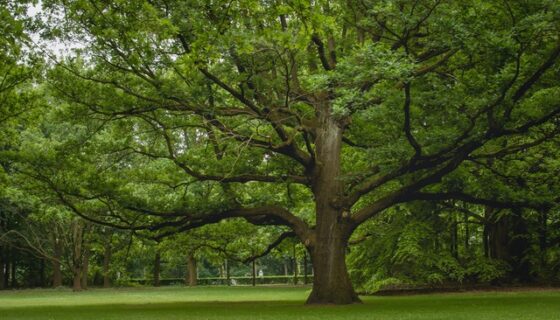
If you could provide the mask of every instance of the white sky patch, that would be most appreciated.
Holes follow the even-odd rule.
[[[76,55],[76,51],[82,49],[86,48],[87,44],[83,42],[58,39],[45,39],[37,32],[35,32],[30,34],[31,39],[35,47],[30,49],[32,50],[44,52],[46,57],[52,58],[56,60]],[[39,2],[28,7],[27,13],[28,17],[35,19],[41,19],[42,23],[47,23],[46,17],[47,13],[43,10],[41,1],[37,1]],[[55,18],[60,19],[63,17],[62,13],[54,13],[56,14]]]

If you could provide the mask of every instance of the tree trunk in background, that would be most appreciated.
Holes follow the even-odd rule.
[[[465,252],[469,252],[469,246],[470,248],[469,242],[470,238],[469,221],[468,216],[465,212],[464,216],[465,230],[465,236],[464,240]]]
[[[88,283],[89,267],[89,263],[90,249],[91,248],[87,247],[84,250],[83,254],[82,271],[82,281],[81,286],[83,290],[87,290],[88,288]]]
[[[4,289],[5,288],[4,281],[5,273],[5,269],[4,247],[2,246],[0,246],[0,290]]]
[[[73,280],[72,289],[75,293],[76,292],[82,291],[82,270],[81,266],[74,266],[72,272],[73,270]]]
[[[452,217],[451,227],[450,234],[451,241],[450,246],[450,252],[453,257],[457,259],[458,257],[458,229],[457,218],[455,214],[453,214]]]
[[[197,262],[195,257],[193,253],[189,253],[187,259],[187,275],[188,279],[187,284],[190,286],[197,286]]]
[[[15,253],[13,248],[11,248],[11,277],[11,282],[10,287],[12,288],[16,288],[18,287],[17,276],[17,265],[16,260]]]
[[[153,286],[158,287],[160,286],[160,276],[161,260],[161,256],[159,251],[158,251],[155,256],[154,262],[153,279]]]
[[[9,288],[10,272],[10,247],[8,246],[7,245],[5,251],[4,268],[4,272],[3,279],[0,279],[3,283],[3,285],[5,289]]]
[[[44,258],[41,258],[40,262],[39,287],[45,287],[46,285],[46,276],[45,278],[46,263]]]
[[[55,239],[53,244],[54,246],[54,260],[52,260],[52,267],[53,271],[52,286],[55,288],[62,286],[62,277],[60,260],[62,259],[62,246],[61,242]]]
[[[509,260],[509,255],[507,247],[509,240],[508,232],[506,223],[507,219],[503,218],[491,226],[489,235],[490,249],[490,258],[495,259]]]
[[[508,249],[509,249],[511,259],[510,263],[512,266],[512,276],[517,280],[521,282],[530,282],[531,280],[529,259],[526,259],[526,255],[531,245],[527,221],[523,218],[523,209],[515,209],[512,211],[511,228],[511,236]]]
[[[489,246],[489,232],[488,234],[489,227],[488,222],[486,222],[483,224],[483,228],[482,241],[483,247],[484,257],[488,258],[490,257]]]
[[[225,262],[225,266],[226,278],[226,282],[229,287],[231,285],[230,276],[230,268],[228,259],[226,257]]]
[[[283,262],[284,270],[284,275],[287,277],[289,274],[288,268],[288,264],[285,258],[284,260],[284,264]]]
[[[510,259],[508,251],[509,235],[508,224],[509,216],[503,216],[498,219],[492,224],[490,226],[488,230],[490,259],[500,259],[506,261]]]
[[[539,240],[540,258],[540,263],[542,268],[546,268],[546,251],[548,248],[548,225],[547,227],[548,219],[548,211],[545,209],[539,212],[538,227]]]
[[[108,289],[111,285],[110,280],[110,264],[112,252],[111,243],[110,237],[109,239],[105,244],[104,250],[103,265],[103,287]]]
[[[307,284],[308,282],[308,264],[307,257],[307,253],[305,250],[304,255],[303,266],[304,280],[304,284]]]
[[[517,280],[523,282],[531,281],[529,261],[526,259],[526,254],[530,246],[527,223],[523,217],[521,209],[514,209],[510,214],[501,216],[488,228],[489,250],[489,256],[493,259],[500,259],[506,261],[511,266],[512,270],[510,274],[510,280]]]
[[[255,259],[253,259],[252,264],[252,286],[256,286],[256,263]]]
[[[77,218],[72,222],[72,230],[73,252],[72,261],[73,283],[72,287],[73,291],[82,291],[82,283],[83,261],[83,234],[84,230],[83,226],[82,221]]]
[[[293,248],[293,273],[294,271],[293,277],[294,275],[293,282],[296,286],[297,285],[299,280],[298,279],[298,264],[296,252],[296,246],[294,243]]]

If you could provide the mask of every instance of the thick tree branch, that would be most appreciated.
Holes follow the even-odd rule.
[[[481,146],[482,143],[474,142],[463,145],[446,164],[440,168],[427,174],[415,181],[410,183],[407,185],[380,198],[369,205],[356,212],[351,218],[352,222],[352,228],[355,228],[365,221],[391,206],[398,203],[412,201],[411,195],[416,192],[429,185],[439,182],[441,178],[453,171],[466,159],[471,152]]]
[[[540,79],[543,74],[555,64],[557,60],[560,56],[560,41],[558,43],[551,53],[547,60],[520,86],[514,94],[512,98],[514,102],[516,102],[521,99],[530,88]]]
[[[310,237],[310,229],[306,222],[294,215],[289,211],[281,207],[275,206],[265,206],[254,208],[240,208],[227,210],[215,213],[205,214],[206,213],[189,215],[180,222],[175,222],[171,225],[177,228],[159,235],[162,237],[176,233],[191,230],[206,225],[220,222],[220,221],[233,218],[243,218],[249,222],[256,225],[277,225],[286,226],[293,230],[296,235],[303,241]],[[161,226],[154,226],[151,230],[161,229]]]
[[[501,200],[480,198],[475,196],[460,192],[436,192],[432,193],[426,192],[416,192],[410,195],[410,200],[442,201],[445,200],[460,200],[469,203],[483,205],[501,209],[512,209],[526,207],[524,208],[541,209],[550,207],[550,203],[538,203],[529,201]]]
[[[318,34],[313,34],[311,38],[311,39],[316,46],[317,48],[317,52],[322,65],[324,69],[328,71],[333,69],[335,68],[331,65],[327,56],[325,46],[323,42],[320,38]]]
[[[245,263],[249,263],[259,258],[263,257],[267,255],[274,249],[280,245],[285,239],[292,238],[296,236],[295,232],[291,231],[287,232],[285,232],[280,235],[275,241],[268,245],[266,249],[262,252],[256,255],[252,256],[248,258],[243,261]]]

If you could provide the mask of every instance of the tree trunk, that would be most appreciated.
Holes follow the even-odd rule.
[[[469,221],[468,216],[465,212],[464,216],[465,230],[464,246],[465,248],[465,253],[468,253],[470,248],[470,238]]]
[[[39,281],[38,286],[41,287],[45,287],[46,278],[45,275],[46,264],[44,258],[41,258],[40,262],[39,275]]]
[[[508,249],[511,257],[510,263],[512,266],[512,276],[517,280],[526,283],[531,281],[532,279],[530,272],[531,268],[529,260],[526,255],[530,248],[531,244],[529,240],[530,236],[529,237],[528,225],[522,213],[522,209],[512,209],[511,230],[512,234]]]
[[[11,288],[16,288],[18,287],[17,276],[17,265],[15,256],[13,247],[11,250],[11,284]]]
[[[4,264],[4,272],[3,279],[0,279],[3,283],[3,287],[6,289],[9,288],[9,284],[10,274],[9,269],[10,271],[10,252],[9,254],[10,249],[8,245],[6,248],[6,252]]]
[[[5,288],[4,283],[5,267],[4,260],[4,247],[2,246],[0,246],[0,290],[4,289]]]
[[[338,207],[334,202],[343,192],[340,177],[340,159],[342,139],[342,129],[339,124],[330,113],[330,106],[326,103],[319,107],[319,125],[315,141],[316,147],[316,165],[314,169],[312,190],[314,195],[316,207],[316,227],[314,232],[315,240],[307,244],[311,256],[314,269],[313,289],[306,304],[347,304],[361,302],[354,290],[347,271],[345,257],[348,242],[351,232],[348,219],[350,209]]]
[[[103,288],[108,288],[111,286],[110,279],[110,264],[112,252],[111,243],[110,237],[109,239],[105,244],[103,262]]]
[[[53,277],[52,286],[55,288],[62,286],[62,279],[61,266],[60,262],[62,258],[62,246],[61,242],[55,239],[53,244],[54,246],[54,260],[52,260]]]
[[[256,263],[255,259],[253,259],[252,264],[252,286],[256,286]]]
[[[538,228],[539,240],[540,258],[540,262],[541,268],[546,269],[546,252],[548,248],[548,228],[547,224],[548,218],[548,211],[545,209],[539,212],[539,217],[538,221],[539,225]]]
[[[159,287],[160,285],[160,276],[161,260],[161,256],[159,251],[158,251],[155,256],[154,262],[153,279],[153,284],[155,287]]]
[[[225,261],[225,265],[226,281],[228,286],[232,285],[231,284],[230,277],[230,268],[228,259],[226,257]]]
[[[187,284],[192,287],[197,286],[197,262],[195,257],[193,253],[191,251],[189,254],[188,252],[187,263]]]
[[[451,232],[450,234],[451,238],[451,242],[450,247],[451,255],[456,259],[458,259],[458,240],[457,242],[458,236],[458,225],[457,220],[455,214],[453,214],[453,217],[451,225]]]
[[[304,252],[303,270],[304,276],[304,284],[306,285],[308,282],[308,265],[307,256],[307,252]]]
[[[73,268],[73,282],[72,289],[75,293],[76,292],[82,291],[82,268],[79,266]]]
[[[81,285],[83,290],[87,290],[88,286],[88,281],[89,265],[89,261],[90,251],[89,247],[86,247],[83,254],[82,273],[82,281]]]
[[[492,224],[490,226],[488,230],[490,258],[494,259],[498,259],[506,261],[509,260],[508,243],[509,243],[508,224],[509,217],[505,216],[500,218]]]
[[[346,249],[346,243],[341,237],[333,237],[333,239],[323,244],[318,243],[311,255],[314,269],[313,288],[311,293],[307,300],[307,304],[344,304],[357,303],[361,302],[354,290],[347,271],[345,259]]]
[[[294,243],[293,248],[293,273],[294,271],[293,277],[293,281],[294,285],[297,285],[299,281],[298,278],[298,264],[296,252],[296,246]]]
[[[483,225],[483,231],[482,240],[483,247],[484,257],[488,258],[490,257],[489,246],[489,229],[488,222],[485,222]]]
[[[83,257],[83,234],[84,230],[81,219],[76,219],[72,222],[72,226],[73,238],[72,236],[73,244],[73,255],[72,259],[73,281],[73,291],[81,291],[82,289],[81,283],[82,279]]]

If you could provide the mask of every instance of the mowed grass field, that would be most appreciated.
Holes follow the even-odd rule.
[[[482,292],[382,297],[363,297],[364,304],[344,306],[307,306],[303,304],[310,289],[299,287],[202,287],[195,288],[176,287],[164,287],[160,288],[93,289],[75,294],[68,290],[28,290],[0,292],[0,320],[15,319],[120,319],[272,319],[277,320],[292,319],[373,319],[377,320],[394,319],[461,319],[488,320],[539,319],[560,319],[560,290],[501,292]]]

